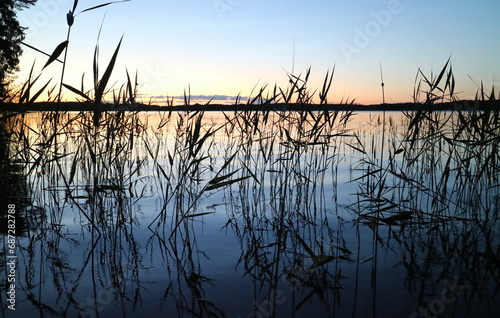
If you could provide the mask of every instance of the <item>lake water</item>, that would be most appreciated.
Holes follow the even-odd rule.
[[[499,149],[500,131],[496,118],[482,114],[373,112],[350,113],[294,112],[243,112],[239,113],[112,113],[92,118],[92,114],[72,113],[56,117],[48,113],[36,113],[12,118],[5,123],[0,150],[2,158],[2,251],[0,286],[8,292],[12,275],[15,293],[2,293],[1,304],[3,317],[442,317],[496,317],[500,315]],[[15,215],[15,226],[9,226],[9,215]],[[7,229],[15,229],[15,236],[9,238]]]

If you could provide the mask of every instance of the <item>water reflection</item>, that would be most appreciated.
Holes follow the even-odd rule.
[[[31,114],[39,120],[20,117],[8,119],[16,124],[2,131],[1,141],[3,182],[10,187],[3,198],[19,201],[19,228],[23,236],[18,236],[17,315],[29,316],[133,317],[138,316],[250,317],[315,316],[321,317],[430,316],[490,315],[499,314],[500,258],[500,238],[498,233],[498,149],[490,142],[499,139],[495,119],[484,115],[440,113],[420,114],[378,113],[360,116],[348,113],[310,112],[244,112],[229,114],[182,113],[150,115],[118,112],[105,114],[96,128],[91,114]],[[13,314],[4,308],[7,318]]]

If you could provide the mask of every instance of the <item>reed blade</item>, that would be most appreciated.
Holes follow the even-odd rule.
[[[46,63],[42,69],[43,70],[53,62],[58,59],[58,58],[65,49],[67,48],[69,41],[65,41],[61,43],[60,43],[53,52]]]

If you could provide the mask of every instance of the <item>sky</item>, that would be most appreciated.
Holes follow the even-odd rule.
[[[481,81],[490,90],[493,86],[500,90],[500,1],[496,0],[358,0],[313,0],[309,1],[253,0],[132,0],[128,2],[117,3],[77,15],[71,30],[64,83],[80,88],[83,74],[85,89],[92,88],[92,63],[99,32],[99,63],[101,77],[122,35],[123,39],[111,81],[118,89],[126,80],[126,70],[133,78],[137,73],[140,95],[145,102],[152,100],[161,106],[165,96],[181,96],[188,89],[193,97],[216,96],[215,103],[239,95],[245,97],[266,84],[271,88],[276,84],[283,88],[287,87],[289,73],[304,76],[310,66],[311,72],[308,86],[312,91],[321,89],[326,73],[336,68],[328,102],[335,103],[347,100],[362,104],[382,103],[380,67],[382,67],[386,103],[411,102],[416,74],[419,68],[427,75],[439,73],[450,56],[459,99],[473,98]],[[25,42],[50,54],[67,36],[66,14],[73,6],[73,0],[39,0],[36,5],[18,13],[20,24],[27,27]],[[51,83],[57,83],[61,75],[61,63],[54,63],[42,70],[48,57],[25,47],[17,80],[25,81],[34,62],[40,85],[51,79]],[[79,0],[76,12],[107,2],[107,0]],[[74,98],[70,91],[63,94],[68,101]]]

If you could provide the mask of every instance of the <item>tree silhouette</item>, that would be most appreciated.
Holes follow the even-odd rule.
[[[20,25],[16,15],[17,11],[28,7],[34,4],[38,0],[1,0],[0,5],[0,101],[6,99],[9,95],[9,86],[12,81],[12,75],[18,70],[19,58],[22,52],[21,46],[20,45],[25,36],[24,31],[27,29]]]

